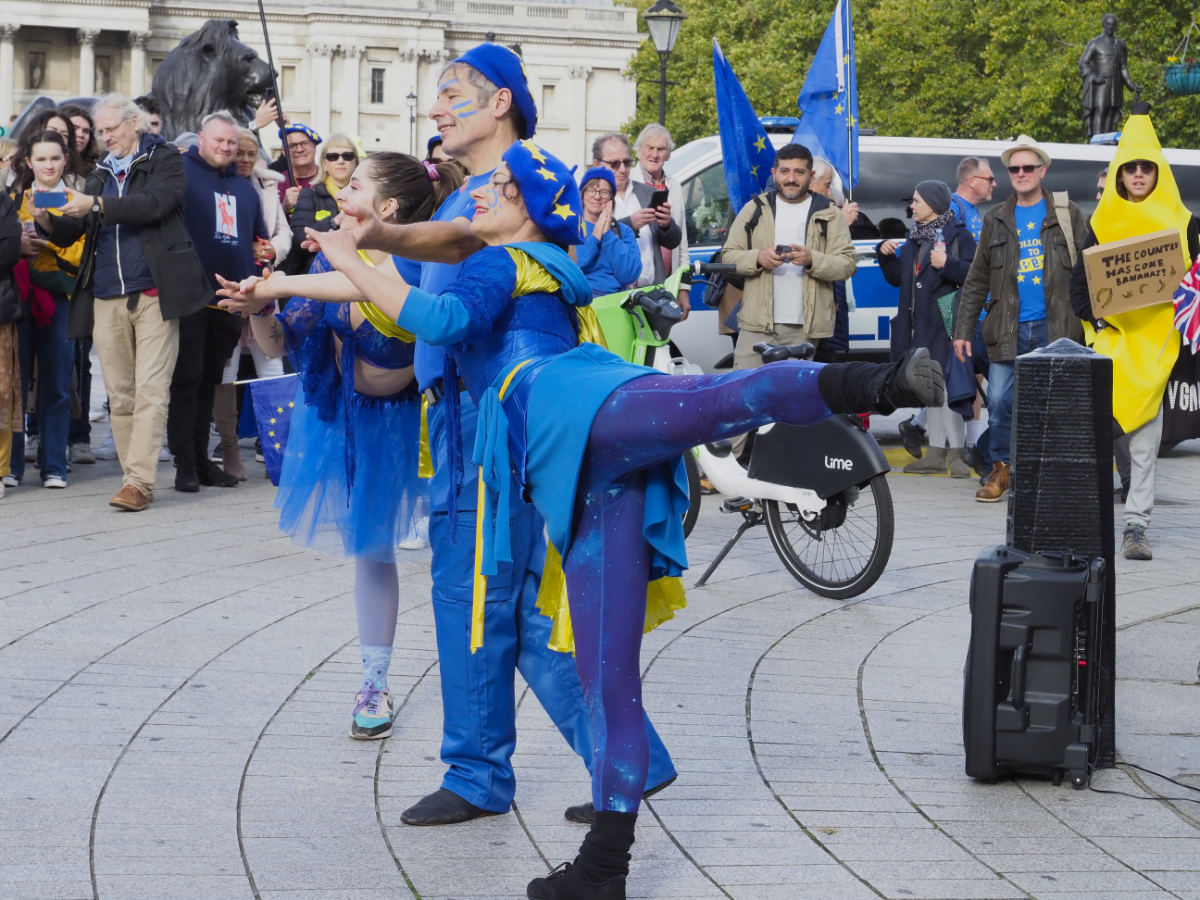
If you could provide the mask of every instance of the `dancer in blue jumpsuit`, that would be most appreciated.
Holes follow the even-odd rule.
[[[594,745],[593,790],[595,818],[576,859],[528,886],[529,898],[623,898],[636,817],[645,781],[649,755],[641,703],[639,654],[650,583],[679,574],[687,564],[680,516],[688,501],[681,454],[697,443],[729,437],[774,420],[803,425],[836,413],[941,403],[945,391],[940,367],[920,348],[892,365],[787,362],[725,375],[673,377],[628,364],[597,346],[579,343],[579,308],[590,303],[591,289],[564,249],[581,240],[580,194],[568,169],[527,139],[511,145],[486,185],[475,189],[473,231],[488,245],[463,264],[457,281],[437,296],[416,288],[396,290],[357,260],[353,232],[313,236],[336,268],[402,327],[451,351],[444,379],[460,376],[479,409],[478,435],[471,458],[485,480],[480,576],[489,576],[514,555],[507,517],[520,489],[531,497],[561,558],[575,639],[576,662],[591,715]]]

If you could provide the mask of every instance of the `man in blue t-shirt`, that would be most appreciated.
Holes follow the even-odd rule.
[[[537,610],[536,598],[545,550],[542,520],[530,504],[512,503],[510,527],[512,561],[487,580],[483,646],[472,654],[470,646],[478,472],[469,459],[475,442],[476,407],[460,384],[445,384],[446,355],[442,349],[417,341],[414,364],[417,381],[428,402],[428,432],[435,473],[431,486],[430,540],[432,549],[433,602],[443,698],[442,760],[449,766],[440,788],[401,813],[402,822],[414,825],[452,824],[509,810],[516,782],[510,760],[516,743],[514,677],[518,669],[570,746],[590,765],[593,755],[593,730],[573,657],[548,649],[551,621]],[[411,259],[422,260],[420,288],[438,294],[455,282],[461,261],[484,244],[469,231],[476,206],[469,193],[489,181],[506,150],[517,140],[531,138],[538,116],[517,56],[501,45],[485,43],[449,64],[440,76],[438,97],[429,113],[443,139],[442,148],[472,174],[464,185],[441,205],[429,224],[385,225],[364,210],[345,207],[352,215],[365,217],[358,236],[359,247],[374,247]],[[664,744],[646,719],[650,751],[647,794],[674,780],[675,770]],[[592,803],[569,807],[566,818],[580,822],[592,821]],[[450,515],[451,494],[456,498],[456,523]],[[521,496],[514,480],[513,497]]]
[[[980,157],[969,156],[960,161],[956,169],[957,187],[951,198],[951,208],[957,217],[968,229],[974,239],[978,242],[982,227],[982,215],[978,209],[979,205],[991,201],[996,182],[989,163]]]
[[[1010,174],[1015,194],[984,215],[978,247],[960,294],[960,306],[954,326],[954,348],[960,361],[972,355],[972,342],[981,310],[988,304],[983,330],[989,361],[988,373],[989,447],[992,469],[975,498],[982,502],[998,502],[1009,490],[1013,374],[1016,357],[1063,337],[1082,342],[1082,325],[1070,306],[1069,288],[1072,265],[1086,238],[1087,224],[1080,210],[1063,195],[1052,195],[1042,184],[1051,159],[1046,150],[1025,135],[1000,155]]]

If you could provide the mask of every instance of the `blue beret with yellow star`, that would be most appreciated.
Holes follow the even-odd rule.
[[[531,93],[522,60],[515,52],[499,44],[483,43],[472,48],[454,61],[472,67],[501,89],[508,89],[512,95],[513,104],[523,120],[523,130],[519,129],[519,136],[524,139],[533,138],[537,124],[537,108]]]
[[[561,245],[579,244],[584,242],[581,195],[574,178],[574,169],[569,169],[558,159],[529,140],[514,142],[502,157],[519,189],[530,218],[548,240]]]

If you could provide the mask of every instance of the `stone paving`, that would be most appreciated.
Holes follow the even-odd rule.
[[[439,678],[428,599],[428,550],[400,552],[403,592],[391,682],[399,706],[395,735],[384,742],[358,743],[345,737],[359,671],[352,602],[352,565],[293,545],[276,533],[270,485],[259,473],[237,489],[175,494],[164,463],[156,502],[145,514],[123,514],[106,506],[119,483],[113,462],[76,467],[67,491],[15,488],[0,504],[0,898],[423,898],[523,898],[526,881],[574,854],[584,829],[563,821],[563,808],[588,798],[588,780],[532,697],[521,695],[517,805],[506,815],[439,829],[404,827],[399,812],[439,784]],[[974,482],[891,474],[898,529],[890,566],[874,589],[851,601],[830,601],[806,592],[785,573],[763,533],[748,534],[679,617],[647,636],[643,653],[647,704],[681,771],[677,782],[646,805],[640,818],[628,895],[641,898],[822,898],[1200,898],[1200,590],[1200,440],[1182,445],[1161,463],[1151,563],[1118,562],[1118,768],[1097,773],[1090,792],[1031,778],[984,785],[963,775],[960,712],[970,564],[980,548],[1003,541],[1005,506],[974,503]],[[708,497],[690,546],[692,584],[738,524]]]

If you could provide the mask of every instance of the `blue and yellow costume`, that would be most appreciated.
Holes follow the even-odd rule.
[[[533,506],[520,500],[521,487],[506,473],[511,502],[505,518],[510,560],[498,562],[488,580],[483,604],[482,647],[471,652],[473,584],[478,467],[464,464],[463,455],[475,445],[478,410],[468,394],[457,389],[457,375],[446,371],[444,350],[419,340],[415,351],[419,387],[438,401],[428,407],[429,442],[435,471],[430,487],[433,602],[443,701],[443,731],[441,757],[448,767],[441,786],[481,809],[497,812],[509,809],[517,786],[510,761],[516,745],[514,672],[519,670],[564,738],[592,772],[594,742],[590,718],[573,657],[550,649],[551,621],[538,612],[537,595],[546,550],[542,520]],[[672,779],[676,771],[659,736],[644,716],[641,720],[651,750],[643,786],[654,787]],[[475,208],[469,192],[489,180],[490,172],[474,176],[435,213],[434,222],[470,218]],[[547,348],[575,338],[567,318],[557,325],[538,325],[509,340]],[[457,281],[462,267],[427,262],[421,267],[421,294],[435,296]],[[547,297],[540,308],[553,309]],[[522,285],[521,292],[528,293],[532,285]]]
[[[390,396],[371,396],[355,390],[354,374],[356,358],[381,369],[399,370],[413,365],[413,343],[384,335],[367,320],[352,328],[348,305],[324,303],[295,296],[277,317],[283,326],[288,354],[299,373],[304,399],[295,409],[275,504],[280,511],[280,528],[303,545],[341,551],[350,556],[381,562],[392,562],[397,544],[410,535],[427,490],[418,476],[419,397],[414,384]],[[314,274],[331,269],[322,254],[313,263]]]

